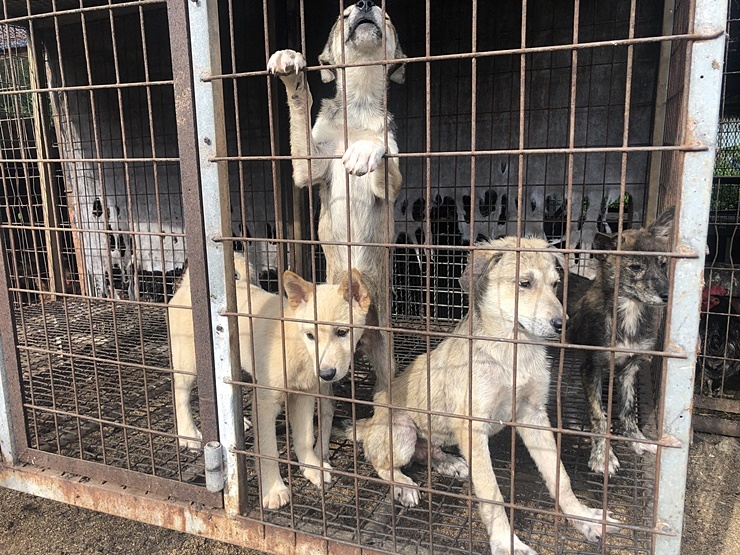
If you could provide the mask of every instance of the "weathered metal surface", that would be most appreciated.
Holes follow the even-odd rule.
[[[708,151],[684,153],[680,179],[673,182],[675,189],[666,196],[676,200],[677,210],[676,246],[697,252],[698,258],[675,261],[667,342],[690,354],[687,360],[667,359],[664,365],[661,433],[673,436],[684,445],[683,449],[658,449],[659,467],[656,515],[658,520],[666,523],[679,533],[674,536],[656,536],[654,552],[660,555],[678,555],[680,551],[688,457],[696,347],[699,324],[699,314],[714,159],[714,150],[718,121],[722,64],[725,41],[723,33],[727,12],[727,3],[722,0],[696,0],[691,18],[693,31],[718,36],[712,39],[690,44],[690,65],[684,87],[685,109],[681,139],[683,144],[697,144],[709,147]],[[673,67],[681,75],[685,68]]]
[[[196,128],[201,186],[200,206],[204,223],[206,256],[208,264],[208,298],[210,302],[216,395],[216,404],[218,408],[219,440],[226,450],[225,464],[227,481],[224,491],[224,504],[229,514],[240,514],[244,499],[241,467],[243,463],[232,450],[243,443],[243,427],[240,389],[224,383],[223,379],[239,379],[241,370],[239,360],[236,317],[221,315],[222,310],[234,312],[236,303],[233,252],[233,244],[213,241],[215,237],[223,236],[231,227],[230,216],[230,198],[226,165],[210,161],[212,157],[226,152],[222,82],[204,82],[202,77],[220,73],[221,63],[218,24],[218,6],[215,2],[187,2],[189,14],[189,35],[192,58],[193,91],[195,102]]]

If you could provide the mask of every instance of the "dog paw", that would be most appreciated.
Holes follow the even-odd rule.
[[[407,508],[415,507],[419,504],[420,498],[420,493],[417,488],[405,486],[395,486],[395,499],[403,506]]]
[[[270,489],[270,490],[267,494],[263,496],[262,503],[263,508],[273,510],[278,509],[288,504],[290,500],[290,493],[287,487],[283,484],[280,484]]]
[[[200,441],[202,438],[202,433],[197,429],[191,432],[178,432],[180,435],[197,437],[199,439],[191,439],[179,438],[178,441],[180,448],[196,451],[202,449],[202,442]]]
[[[569,518],[568,521],[573,527],[584,535],[589,542],[597,542],[601,539],[603,528],[601,523],[583,521],[575,518]],[[577,511],[578,516],[586,518],[595,519],[599,520],[603,518],[604,513],[602,509],[594,509],[584,506]],[[621,523],[617,520],[613,518],[607,513],[606,518],[607,523],[606,528],[606,533],[613,533],[618,531]]]
[[[467,462],[461,457],[445,454],[445,456],[435,460],[433,460],[433,468],[442,475],[464,479],[468,477],[469,473],[469,468]]]
[[[589,461],[589,466],[592,471],[603,475],[605,466],[605,449],[600,449],[595,447],[592,451]],[[608,465],[608,474],[611,478],[619,468],[620,464],[618,459],[611,448],[608,451],[609,460]]]
[[[328,463],[324,462],[324,467],[328,469],[323,471],[312,468],[307,468],[303,469],[303,473],[306,478],[319,489],[322,488],[322,480],[324,484],[331,484],[332,476],[330,471],[332,467]],[[319,465],[318,461],[314,464]]]
[[[342,161],[347,172],[353,175],[361,176],[371,172],[378,168],[385,153],[385,148],[380,144],[374,141],[366,140],[358,140],[351,144],[343,156]]]
[[[637,442],[632,442],[631,445],[635,453],[639,455],[643,455],[647,453],[652,454],[657,454],[657,444],[648,444]]]
[[[492,555],[512,555],[511,546],[511,538],[510,533],[501,533],[490,536],[490,549]],[[514,548],[513,555],[538,555],[536,551],[525,544],[514,534],[513,541],[513,546]]]
[[[287,75],[295,75],[305,68],[307,64],[303,55],[293,50],[286,49],[278,51],[272,54],[268,61],[267,69],[271,74],[280,76]]]

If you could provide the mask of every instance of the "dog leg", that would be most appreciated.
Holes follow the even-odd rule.
[[[556,499],[562,509],[566,514],[593,519],[602,519],[604,514],[602,509],[592,509],[582,504],[576,497],[572,490],[570,479],[561,461],[558,461],[556,443],[553,433],[548,430],[521,427],[517,430],[544,479],[551,496]],[[569,522],[591,542],[597,542],[601,537],[603,528],[600,523],[584,521],[577,518],[568,518]],[[535,408],[530,405],[522,410],[518,417],[523,423],[546,427],[550,427],[550,422],[543,408]],[[607,524],[606,531],[611,532],[617,532],[618,528]],[[606,522],[613,524],[619,523],[607,515]]]
[[[623,425],[625,436],[639,440],[643,440],[647,439],[639,428],[636,410],[636,400],[635,381],[641,366],[639,360],[638,362],[630,364],[618,375],[617,379],[620,395],[620,419]],[[657,454],[657,445],[653,444],[647,444],[639,442],[631,442],[632,449],[639,455],[647,453]]]
[[[291,157],[301,157],[320,154],[312,137],[310,117],[312,98],[305,74],[301,71],[306,67],[306,61],[302,54],[291,50],[283,50],[273,53],[268,62],[267,67],[269,72],[280,77],[286,88],[290,117],[290,133]],[[293,179],[296,187],[304,187],[314,184],[323,180],[329,168],[329,160],[323,159],[304,160],[298,159],[293,159]]]
[[[602,390],[602,373],[600,364],[589,356],[580,369],[589,411],[592,432],[598,434],[607,434],[608,424],[602,406],[601,398]],[[611,477],[619,467],[619,462],[610,446],[607,454],[606,441],[604,437],[592,437],[592,449],[589,461],[589,466],[595,473],[603,473],[606,466],[606,460],[608,455],[608,473]]]
[[[399,413],[394,413],[392,429],[393,456],[391,461],[389,409],[376,408],[375,416],[368,422],[364,440],[364,450],[366,456],[382,479],[406,485],[407,487],[396,485],[392,488],[394,499],[406,507],[412,507],[418,505],[420,496],[416,483],[399,469],[410,463],[413,459],[416,452],[417,437],[417,429],[415,423],[407,414]],[[384,401],[382,392],[377,400]]]
[[[277,459],[278,455],[276,432],[276,419],[280,409],[279,400],[267,390],[258,390],[256,402],[258,428],[259,454]],[[280,475],[279,463],[275,460],[261,459],[259,462],[260,480],[262,491],[262,504],[265,509],[277,509],[287,504],[290,499],[290,493]]]
[[[481,502],[479,508],[482,520],[489,534],[490,548],[493,555],[510,555],[513,536],[514,555],[538,555],[535,551],[524,544],[512,531],[505,511],[502,505],[504,501],[493,471],[489,446],[489,437],[487,431],[476,422],[473,426],[471,443],[468,422],[461,423],[456,428],[456,438],[458,446],[471,469],[473,488],[477,497],[495,502],[496,504]],[[468,449],[472,444],[472,451]]]
[[[190,398],[191,392],[195,384],[196,376],[192,374],[174,373],[174,379],[175,411],[177,431],[178,435],[198,439],[190,439],[178,438],[179,447],[195,450],[201,449],[201,444],[202,434],[198,429],[193,418],[190,405]]]
[[[336,406],[336,402],[331,399],[319,398],[318,403],[319,418],[321,422],[320,435],[317,439],[314,451],[316,456],[323,460],[328,466],[329,458],[329,447],[334,415]],[[320,383],[320,392],[324,395],[333,395],[333,389],[331,383]]]
[[[323,464],[321,458],[314,453],[313,446],[314,437],[313,426],[314,398],[308,395],[290,394],[288,399],[289,405],[289,416],[294,449],[299,462],[319,467]],[[331,483],[331,473],[314,468],[301,467],[304,476],[318,488],[322,488],[322,483]],[[325,468],[332,469],[329,465],[325,463]]]

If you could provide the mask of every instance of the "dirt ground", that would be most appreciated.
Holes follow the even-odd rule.
[[[241,548],[50,501],[0,488],[0,554],[5,555],[223,555],[257,555],[257,552]],[[686,555],[740,555],[740,440],[696,433],[690,454],[689,482],[685,518],[685,528],[682,553]]]

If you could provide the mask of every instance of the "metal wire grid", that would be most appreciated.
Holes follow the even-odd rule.
[[[413,302],[402,308],[398,301],[394,306],[394,314],[399,317],[408,316],[416,317],[418,327],[429,326],[431,322],[455,321],[467,307],[462,295],[450,289],[464,266],[466,246],[477,238],[473,232],[475,216],[471,217],[470,233],[463,235],[460,231],[433,233],[433,225],[456,224],[456,217],[433,216],[433,211],[441,206],[445,200],[434,196],[439,184],[432,185],[434,174],[441,175],[439,168],[446,159],[455,160],[455,167],[470,169],[467,175],[479,176],[476,170],[478,165],[495,167],[501,157],[516,163],[517,171],[509,186],[513,187],[510,194],[518,196],[511,209],[515,232],[522,235],[528,228],[527,203],[525,177],[527,162],[538,156],[561,155],[567,162],[562,166],[568,185],[564,188],[571,199],[574,188],[575,159],[579,156],[591,154],[613,156],[617,171],[616,187],[619,191],[612,216],[607,209],[604,221],[600,221],[602,231],[615,231],[629,228],[633,223],[635,202],[644,202],[645,190],[636,197],[628,195],[629,169],[635,157],[644,161],[636,165],[642,169],[641,179],[646,177],[648,154],[655,151],[680,152],[691,148],[678,143],[671,146],[650,146],[649,130],[643,144],[633,136],[634,130],[652,119],[652,93],[641,100],[633,96],[633,77],[641,71],[642,64],[654,64],[657,48],[641,50],[641,46],[656,47],[660,41],[671,40],[675,44],[691,38],[687,30],[677,31],[678,38],[662,37],[654,24],[658,17],[653,10],[649,16],[638,10],[636,1],[622,6],[621,16],[628,24],[621,26],[610,20],[613,29],[619,29],[618,36],[610,37],[610,47],[617,45],[621,55],[604,61],[603,65],[618,73],[614,66],[623,68],[625,78],[622,82],[622,94],[609,98],[606,107],[623,115],[621,121],[615,128],[616,137],[596,146],[587,139],[582,143],[576,139],[577,115],[576,85],[582,61],[589,60],[589,55],[597,56],[603,45],[597,41],[592,47],[580,38],[579,18],[581,3],[576,2],[573,20],[572,38],[563,40],[564,48],[532,46],[528,39],[527,26],[520,23],[528,20],[527,2],[520,9],[522,16],[514,29],[521,26],[521,31],[513,34],[521,39],[506,51],[481,53],[485,49],[477,41],[477,23],[484,20],[479,14],[479,8],[474,1],[471,16],[472,24],[471,43],[450,42],[440,51],[431,51],[431,3],[426,3],[426,36],[423,43],[426,52],[413,52],[408,68],[410,85],[414,84],[414,67],[417,71],[416,85],[424,84],[423,102],[407,103],[409,119],[415,118],[417,122],[416,132],[408,131],[408,137],[425,137],[426,143],[419,148],[398,155],[408,174],[413,175],[409,167],[416,163],[422,169],[419,178],[424,195],[425,206],[419,208],[407,204],[401,208],[411,215],[416,210],[424,224],[419,246],[411,247],[402,239],[381,246],[394,250],[394,275],[408,276],[408,261],[415,258],[424,272],[418,276],[419,285],[415,288],[398,286],[396,290],[405,295],[417,295],[423,302]],[[424,509],[409,512],[418,515],[402,523],[403,515],[396,518],[388,503],[382,510],[379,494],[367,494],[375,489],[365,484],[377,484],[377,480],[366,480],[368,475],[360,470],[364,466],[353,454],[348,458],[354,466],[347,467],[347,474],[338,480],[337,484],[327,489],[318,496],[294,471],[288,471],[287,481],[294,496],[289,506],[276,513],[269,513],[259,508],[259,495],[257,491],[246,489],[257,495],[251,496],[245,506],[257,508],[247,509],[246,515],[259,521],[266,521],[291,529],[304,529],[310,533],[363,545],[374,544],[368,537],[362,535],[360,521],[367,518],[377,509],[387,517],[381,523],[380,542],[383,550],[422,550],[431,546],[447,548],[455,542],[446,545],[445,540],[419,540],[427,533],[423,530],[435,531],[440,524],[440,517],[448,503],[429,505],[433,510],[429,513]],[[215,162],[229,163],[231,168],[237,163],[272,164],[273,205],[289,211],[293,199],[292,210],[303,209],[302,218],[290,213],[283,223],[283,234],[274,240],[278,246],[278,261],[290,260],[294,267],[304,268],[302,273],[320,280],[322,275],[316,254],[320,248],[314,230],[318,202],[309,189],[307,198],[297,198],[290,186],[290,168],[287,164],[292,157],[283,155],[286,138],[279,130],[284,129],[285,113],[278,102],[273,106],[269,123],[272,141],[270,154],[261,153],[259,145],[255,151],[225,155],[217,154],[209,159]],[[539,145],[530,143],[525,130],[528,126],[527,116],[530,99],[523,84],[527,81],[527,70],[534,62],[533,57],[541,52],[547,54],[565,54],[565,58],[570,58],[570,96],[565,108],[568,117],[565,143]],[[519,96],[518,103],[514,100],[508,117],[512,118],[512,135],[508,144],[487,146],[485,141],[479,141],[476,129],[477,117],[487,113],[476,101],[480,94],[476,84],[484,73],[479,70],[491,59],[494,64],[508,57],[518,63],[511,71],[514,75],[518,74],[520,86],[512,93]],[[260,13],[249,21],[265,23],[263,30],[252,35],[264,37],[264,48],[253,49],[255,57],[264,55],[263,64],[272,51],[286,46],[295,47],[306,54],[311,66],[311,51],[323,45],[326,35],[325,29],[313,24],[313,16],[305,11],[303,2],[287,15],[287,24],[283,26],[275,21],[283,22],[275,14],[276,9],[270,2],[264,2]],[[446,114],[438,113],[445,100],[434,99],[435,91],[431,83],[438,83],[442,77],[467,77],[472,83],[470,88],[461,92],[451,115],[459,119],[448,125],[463,127],[459,135],[469,137],[461,143],[456,141],[452,149],[450,142],[440,141],[438,145],[433,139],[432,120],[444,121]],[[265,79],[264,65],[245,66],[240,70],[235,68],[232,56],[231,70],[203,78],[207,82],[223,83],[224,89],[237,88],[237,83],[254,82],[267,97],[274,100],[280,87]],[[651,508],[647,502],[642,513],[630,523],[633,527],[633,538],[625,544],[627,549],[650,551],[649,539],[654,521]],[[525,499],[539,498],[519,483],[514,474],[527,474],[526,466],[517,464],[520,460],[514,447],[507,455],[502,464],[517,470],[508,474],[510,490],[514,493],[516,512],[521,510],[519,502]],[[440,258],[442,265],[453,267],[452,275],[445,275],[446,282],[435,288],[431,257],[446,247],[438,238],[453,235],[452,246],[453,257],[449,259]],[[656,476],[643,468],[635,467],[627,479],[633,489],[649,493],[638,496],[641,500],[653,496]],[[227,18],[226,29],[222,28],[221,50],[236,52],[238,47],[234,39],[237,19]],[[615,482],[609,480],[596,482],[593,492],[600,492],[605,506],[611,510],[614,502],[610,496],[610,484],[621,484],[621,477]],[[314,72],[320,68],[309,66],[307,75],[316,104],[324,91],[313,83]],[[577,448],[567,445],[570,439],[563,439],[562,457],[566,460],[578,461]],[[587,245],[572,243],[568,233],[563,233],[563,245],[572,253],[587,254],[580,250],[571,251]],[[420,11],[410,7],[406,12],[399,10],[400,18],[408,17],[419,23]],[[256,457],[248,441],[244,448],[232,451],[244,458]],[[577,223],[577,214],[563,216],[565,230],[572,229]],[[227,104],[226,111],[240,112],[239,103],[244,99],[236,93],[229,98],[235,102],[234,108]],[[465,104],[465,99],[471,99],[467,128],[464,124],[465,113],[460,113],[460,106]],[[404,110],[398,108],[397,101],[383,97],[389,109],[396,114]],[[448,62],[457,64],[459,68],[445,75],[443,70],[436,69]],[[439,302],[433,297],[437,290],[453,297],[450,302]],[[568,380],[563,365],[558,368],[558,381]],[[613,375],[606,386],[608,398],[612,399]],[[333,444],[333,450],[355,449],[345,444]],[[289,444],[285,444],[281,459],[286,461],[289,454]],[[361,389],[356,374],[353,387],[354,395]],[[236,13],[234,5],[230,2],[224,10],[230,14]],[[606,553],[607,543],[599,547],[590,547],[597,552]],[[566,398],[562,388],[555,391],[557,399]],[[674,68],[679,75],[685,66],[685,60]],[[238,242],[240,237],[221,237],[220,240]],[[362,411],[354,409],[346,411],[356,418]],[[449,173],[450,181],[459,181],[455,171]],[[637,20],[648,22],[638,32]],[[475,184],[470,187],[470,198],[475,199]],[[310,251],[310,257],[301,256],[299,250]],[[452,309],[443,314],[438,311],[440,306]],[[403,269],[399,272],[395,264],[400,258]],[[443,18],[445,28],[451,25],[450,18]],[[242,183],[242,191],[249,191],[249,183]],[[431,487],[436,491],[440,484],[436,479]],[[398,14],[393,12],[394,21],[399,28]],[[337,522],[352,522],[343,529]],[[477,526],[469,522],[462,526],[471,529]],[[245,205],[246,192],[242,192],[241,205]],[[470,543],[462,551],[476,550]],[[637,116],[638,106],[647,109]],[[403,353],[403,345],[398,345],[397,353]],[[605,190],[607,180],[605,176],[601,184]],[[246,391],[255,386],[243,384]],[[514,435],[512,430],[511,445],[515,446]],[[337,495],[338,502],[335,507],[333,495]],[[224,40],[227,36],[231,44],[225,45]],[[403,33],[399,32],[401,40],[405,46]],[[426,76],[419,70],[426,66]],[[575,398],[568,395],[568,405]],[[519,498],[519,488],[526,490]],[[404,173],[406,188],[409,178]],[[252,484],[259,489],[251,474]],[[562,545],[559,552],[570,548]],[[589,4],[592,13],[597,8]],[[543,110],[548,111],[553,107],[545,106]],[[237,386],[241,381],[230,380]],[[311,44],[314,39],[322,43]],[[532,520],[542,519],[540,514]],[[570,39],[577,46],[571,47]],[[475,212],[474,204],[469,212]],[[576,408],[582,413],[583,406]],[[306,221],[311,222],[306,230]],[[338,63],[337,68],[346,67]],[[458,268],[456,277],[454,267]],[[633,506],[627,512],[634,511]],[[464,506],[469,509],[467,501]],[[466,73],[469,64],[470,72]]]
[[[737,299],[738,295],[737,267],[740,262],[740,242],[737,237],[740,223],[740,160],[737,154],[740,150],[740,57],[738,53],[738,38],[740,34],[740,3],[735,0],[728,4],[727,37],[724,65],[717,152],[715,161],[713,190],[707,243],[709,248],[705,271],[705,287],[702,298],[702,317],[700,326],[701,352],[697,364],[697,394],[708,397],[707,402],[714,403],[718,400],[722,403],[721,417],[738,420],[740,416],[740,331],[740,304]],[[700,408],[710,408],[711,404]],[[719,415],[710,411],[710,415]]]
[[[183,269],[185,254],[179,150],[168,20],[164,3],[143,2],[81,7],[79,3],[3,3],[3,20],[0,35],[13,36],[9,30],[24,26],[29,56],[30,80],[18,81],[19,71],[9,72],[12,82],[0,94],[5,102],[31,100],[31,117],[8,119],[15,131],[4,143],[14,156],[3,156],[3,229],[5,234],[12,309],[3,331],[4,337],[16,336],[19,367],[17,428],[27,433],[20,441],[20,457],[91,477],[102,477],[219,506],[222,498],[204,490],[202,455],[179,451],[175,425],[166,303]],[[205,430],[211,433],[216,407],[210,406],[200,417]],[[4,58],[10,65],[19,63],[18,52],[8,52]],[[8,170],[20,167],[17,182],[8,177]],[[17,207],[32,216],[13,219]]]

